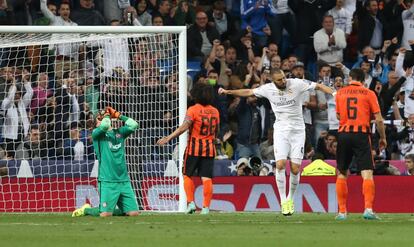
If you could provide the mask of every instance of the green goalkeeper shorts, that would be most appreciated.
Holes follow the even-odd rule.
[[[107,182],[101,181],[98,183],[99,189],[100,201],[99,208],[100,212],[114,212],[115,206],[117,206],[124,213],[134,211],[138,211],[137,203],[135,194],[133,190],[130,182]]]

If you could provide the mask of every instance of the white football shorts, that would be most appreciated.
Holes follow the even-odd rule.
[[[304,130],[278,130],[275,127],[274,134],[274,152],[276,161],[280,160],[289,159],[295,163],[299,163],[300,164],[303,158],[304,154],[304,148],[306,135]]]

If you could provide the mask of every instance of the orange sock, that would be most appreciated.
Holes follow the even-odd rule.
[[[212,179],[207,178],[204,178],[203,181],[203,207],[205,208],[209,208],[210,206],[211,201],[213,193],[213,186]]]
[[[184,187],[187,199],[187,202],[191,202],[194,201],[194,192],[195,188],[193,180],[189,177],[185,175],[184,176]]]
[[[347,180],[343,178],[337,178],[336,183],[336,188],[337,198],[339,209],[339,213],[346,213],[347,211],[347,210],[346,206],[348,193]]]
[[[375,185],[373,180],[371,179],[364,179],[363,182],[363,192],[365,204],[365,208],[369,208],[372,209],[375,195]]]

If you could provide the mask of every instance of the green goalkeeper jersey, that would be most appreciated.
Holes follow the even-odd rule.
[[[92,133],[93,145],[99,164],[98,181],[113,182],[126,182],[130,180],[126,163],[125,150],[125,139],[138,128],[138,123],[132,119],[121,115],[121,120],[125,122],[125,126],[118,129],[113,129],[109,130],[110,126],[110,120],[108,117],[103,119],[99,127],[95,128]]]

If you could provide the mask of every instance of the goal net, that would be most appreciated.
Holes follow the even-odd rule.
[[[171,133],[183,121],[186,108],[185,31],[184,27],[85,27],[12,27],[2,26],[0,30],[0,135],[1,139],[0,156],[0,212],[66,212],[71,211],[87,202],[94,206],[99,206],[99,195],[97,187],[99,165],[94,152],[91,133],[95,127],[94,116],[108,105],[139,123],[139,129],[127,138],[125,147],[128,170],[140,210],[159,211],[183,211],[185,203],[181,174],[181,160],[185,145],[185,136],[161,147],[155,144],[158,139]],[[117,128],[124,124],[118,120],[112,120],[112,127]]]

